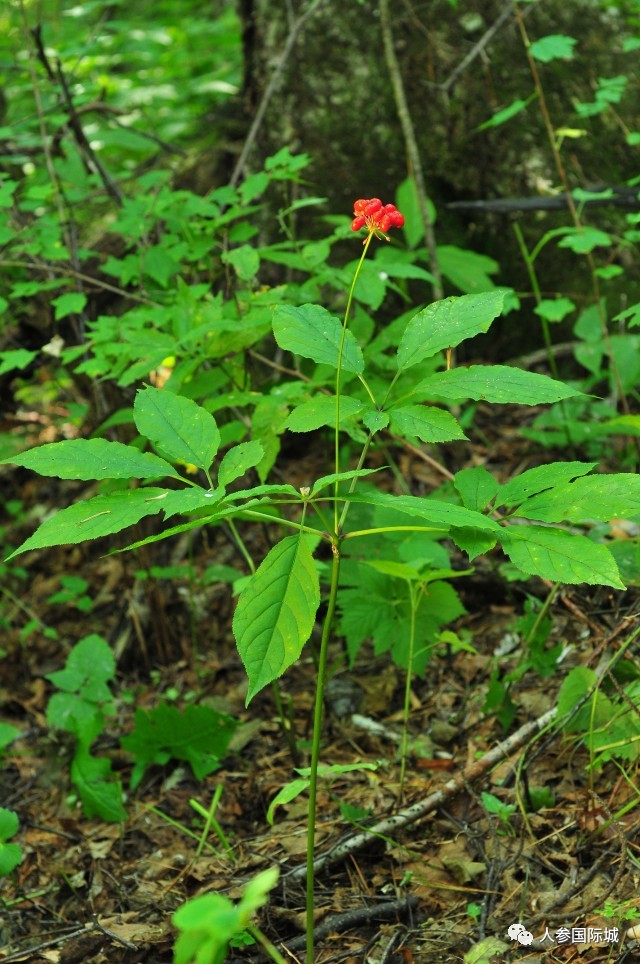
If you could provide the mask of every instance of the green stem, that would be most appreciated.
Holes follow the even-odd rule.
[[[344,538],[347,539],[377,534],[387,532],[407,531],[416,532],[439,532],[446,534],[447,530],[436,527],[408,525],[406,526],[390,526],[373,528],[362,530],[353,530],[345,534]]]
[[[254,938],[263,948],[268,957],[277,964],[288,964],[275,947],[262,932],[257,926],[253,924],[247,925],[247,929]]]
[[[408,728],[412,672],[415,641],[416,616],[418,604],[418,598],[413,586],[409,582],[408,586],[410,607],[411,607],[408,661],[405,685],[403,716],[403,728],[401,748],[401,765],[399,797],[402,798],[404,787],[406,772],[408,741]]]
[[[330,632],[336,605],[340,566],[340,554],[338,537],[332,541],[333,564],[327,612],[324,621],[318,665],[313,725],[312,744],[309,779],[309,802],[307,844],[306,889],[306,943],[308,964],[314,963],[314,870],[318,767],[319,762],[324,693]]]
[[[370,232],[364,242],[362,254],[354,275],[349,293],[344,316],[338,359],[336,378],[336,413],[334,443],[334,472],[339,474],[339,436],[340,414],[340,387],[342,360],[348,322],[356,284],[374,232]],[[338,534],[338,508],[337,500],[334,509],[334,525]],[[335,482],[335,497],[338,498],[338,482]]]

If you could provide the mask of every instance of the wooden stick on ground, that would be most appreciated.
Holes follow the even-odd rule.
[[[368,846],[376,837],[389,835],[405,827],[416,823],[443,805],[446,801],[493,768],[497,764],[517,751],[532,737],[543,730],[555,717],[557,711],[554,707],[536,719],[525,724],[504,741],[497,745],[480,759],[472,762],[441,788],[423,800],[404,809],[395,814],[380,821],[366,830],[347,838],[339,843],[330,851],[316,859],[314,866],[316,872],[343,861],[347,856]],[[296,868],[288,875],[289,879],[300,881],[304,878],[307,869],[304,865]]]

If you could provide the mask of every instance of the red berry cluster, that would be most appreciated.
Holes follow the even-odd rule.
[[[394,204],[383,205],[379,198],[356,200],[354,204],[354,219],[351,225],[352,231],[357,231],[366,226],[370,233],[375,233],[379,236],[393,227],[401,228],[404,224],[404,218]]]

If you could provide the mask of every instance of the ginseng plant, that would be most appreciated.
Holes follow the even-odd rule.
[[[149,386],[137,391],[132,414],[138,431],[157,452],[98,438],[67,440],[38,447],[6,460],[51,476],[70,479],[119,479],[118,487],[58,511],[14,552],[88,540],[116,533],[152,514],[188,516],[187,520],[126,547],[132,549],[199,526],[237,519],[278,523],[294,532],[276,544],[251,576],[238,601],[232,628],[248,678],[247,704],[298,660],[314,626],[320,603],[320,582],[312,553],[321,542],[331,546],[332,564],[318,660],[310,767],[306,883],[307,964],[314,961],[313,909],[316,806],[327,656],[340,579],[341,552],[346,541],[389,532],[426,532],[450,540],[472,559],[499,545],[518,570],[558,583],[589,583],[624,588],[609,548],[576,531],[579,525],[640,512],[640,477],[632,474],[589,475],[596,464],[575,461],[541,466],[501,484],[482,466],[462,470],[454,478],[456,492],[443,498],[391,494],[357,482],[377,470],[363,467],[375,435],[389,429],[395,438],[441,443],[467,437],[442,402],[482,398],[485,402],[539,405],[582,394],[576,389],[550,377],[505,366],[471,366],[438,371],[434,361],[466,339],[485,332],[503,309],[505,289],[447,298],[420,309],[404,326],[380,371],[371,352],[367,357],[348,326],[355,289],[373,238],[388,240],[387,232],[405,221],[395,206],[373,198],[355,202],[352,230],[367,232],[352,281],[342,322],[319,304],[278,304],[273,311],[273,333],[279,347],[321,367],[314,373],[322,389],[291,409],[285,426],[295,432],[333,426],[335,471],[300,489],[283,482],[230,491],[228,487],[263,459],[263,446],[256,439],[232,445],[218,462],[221,435],[213,415],[191,399]],[[384,513],[386,525],[347,529],[348,508],[358,502]],[[355,468],[341,469],[339,436],[346,427],[362,446]],[[125,479],[164,479],[172,483],[121,488]],[[327,366],[335,370],[334,397],[321,382]],[[185,464],[201,470],[202,486],[177,468]],[[340,394],[349,375],[350,394]],[[567,521],[571,530],[556,525]]]

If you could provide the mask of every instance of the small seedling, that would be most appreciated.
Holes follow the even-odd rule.
[[[19,822],[16,813],[10,810],[4,808],[0,808],[0,876],[5,876],[11,873],[22,861],[24,856],[21,848],[18,844],[6,842],[18,832]]]
[[[273,868],[263,872],[249,882],[239,903],[235,904],[226,897],[218,894],[206,894],[185,903],[173,916],[173,923],[181,932],[174,947],[174,964],[221,964],[225,959],[229,945],[248,931],[254,941],[260,943],[272,961],[278,964],[285,964],[284,959],[256,926],[251,924],[251,919],[257,910],[266,902],[269,891],[275,886],[279,874],[277,869]]]
[[[98,816],[105,820],[116,822],[124,818],[121,783],[113,777],[110,760],[91,755],[91,746],[104,729],[105,721],[112,708],[112,696],[109,685],[115,674],[115,661],[110,647],[102,637],[92,634],[79,642],[70,652],[64,669],[50,674],[46,678],[60,690],[50,698],[47,708],[47,721],[51,727],[71,733],[76,738],[70,773],[87,816]]]
[[[502,832],[506,832],[510,836],[514,834],[514,830],[510,822],[511,816],[515,813],[517,809],[516,805],[506,804],[494,795],[486,792],[481,793],[482,803],[487,813],[497,816],[502,825]]]

